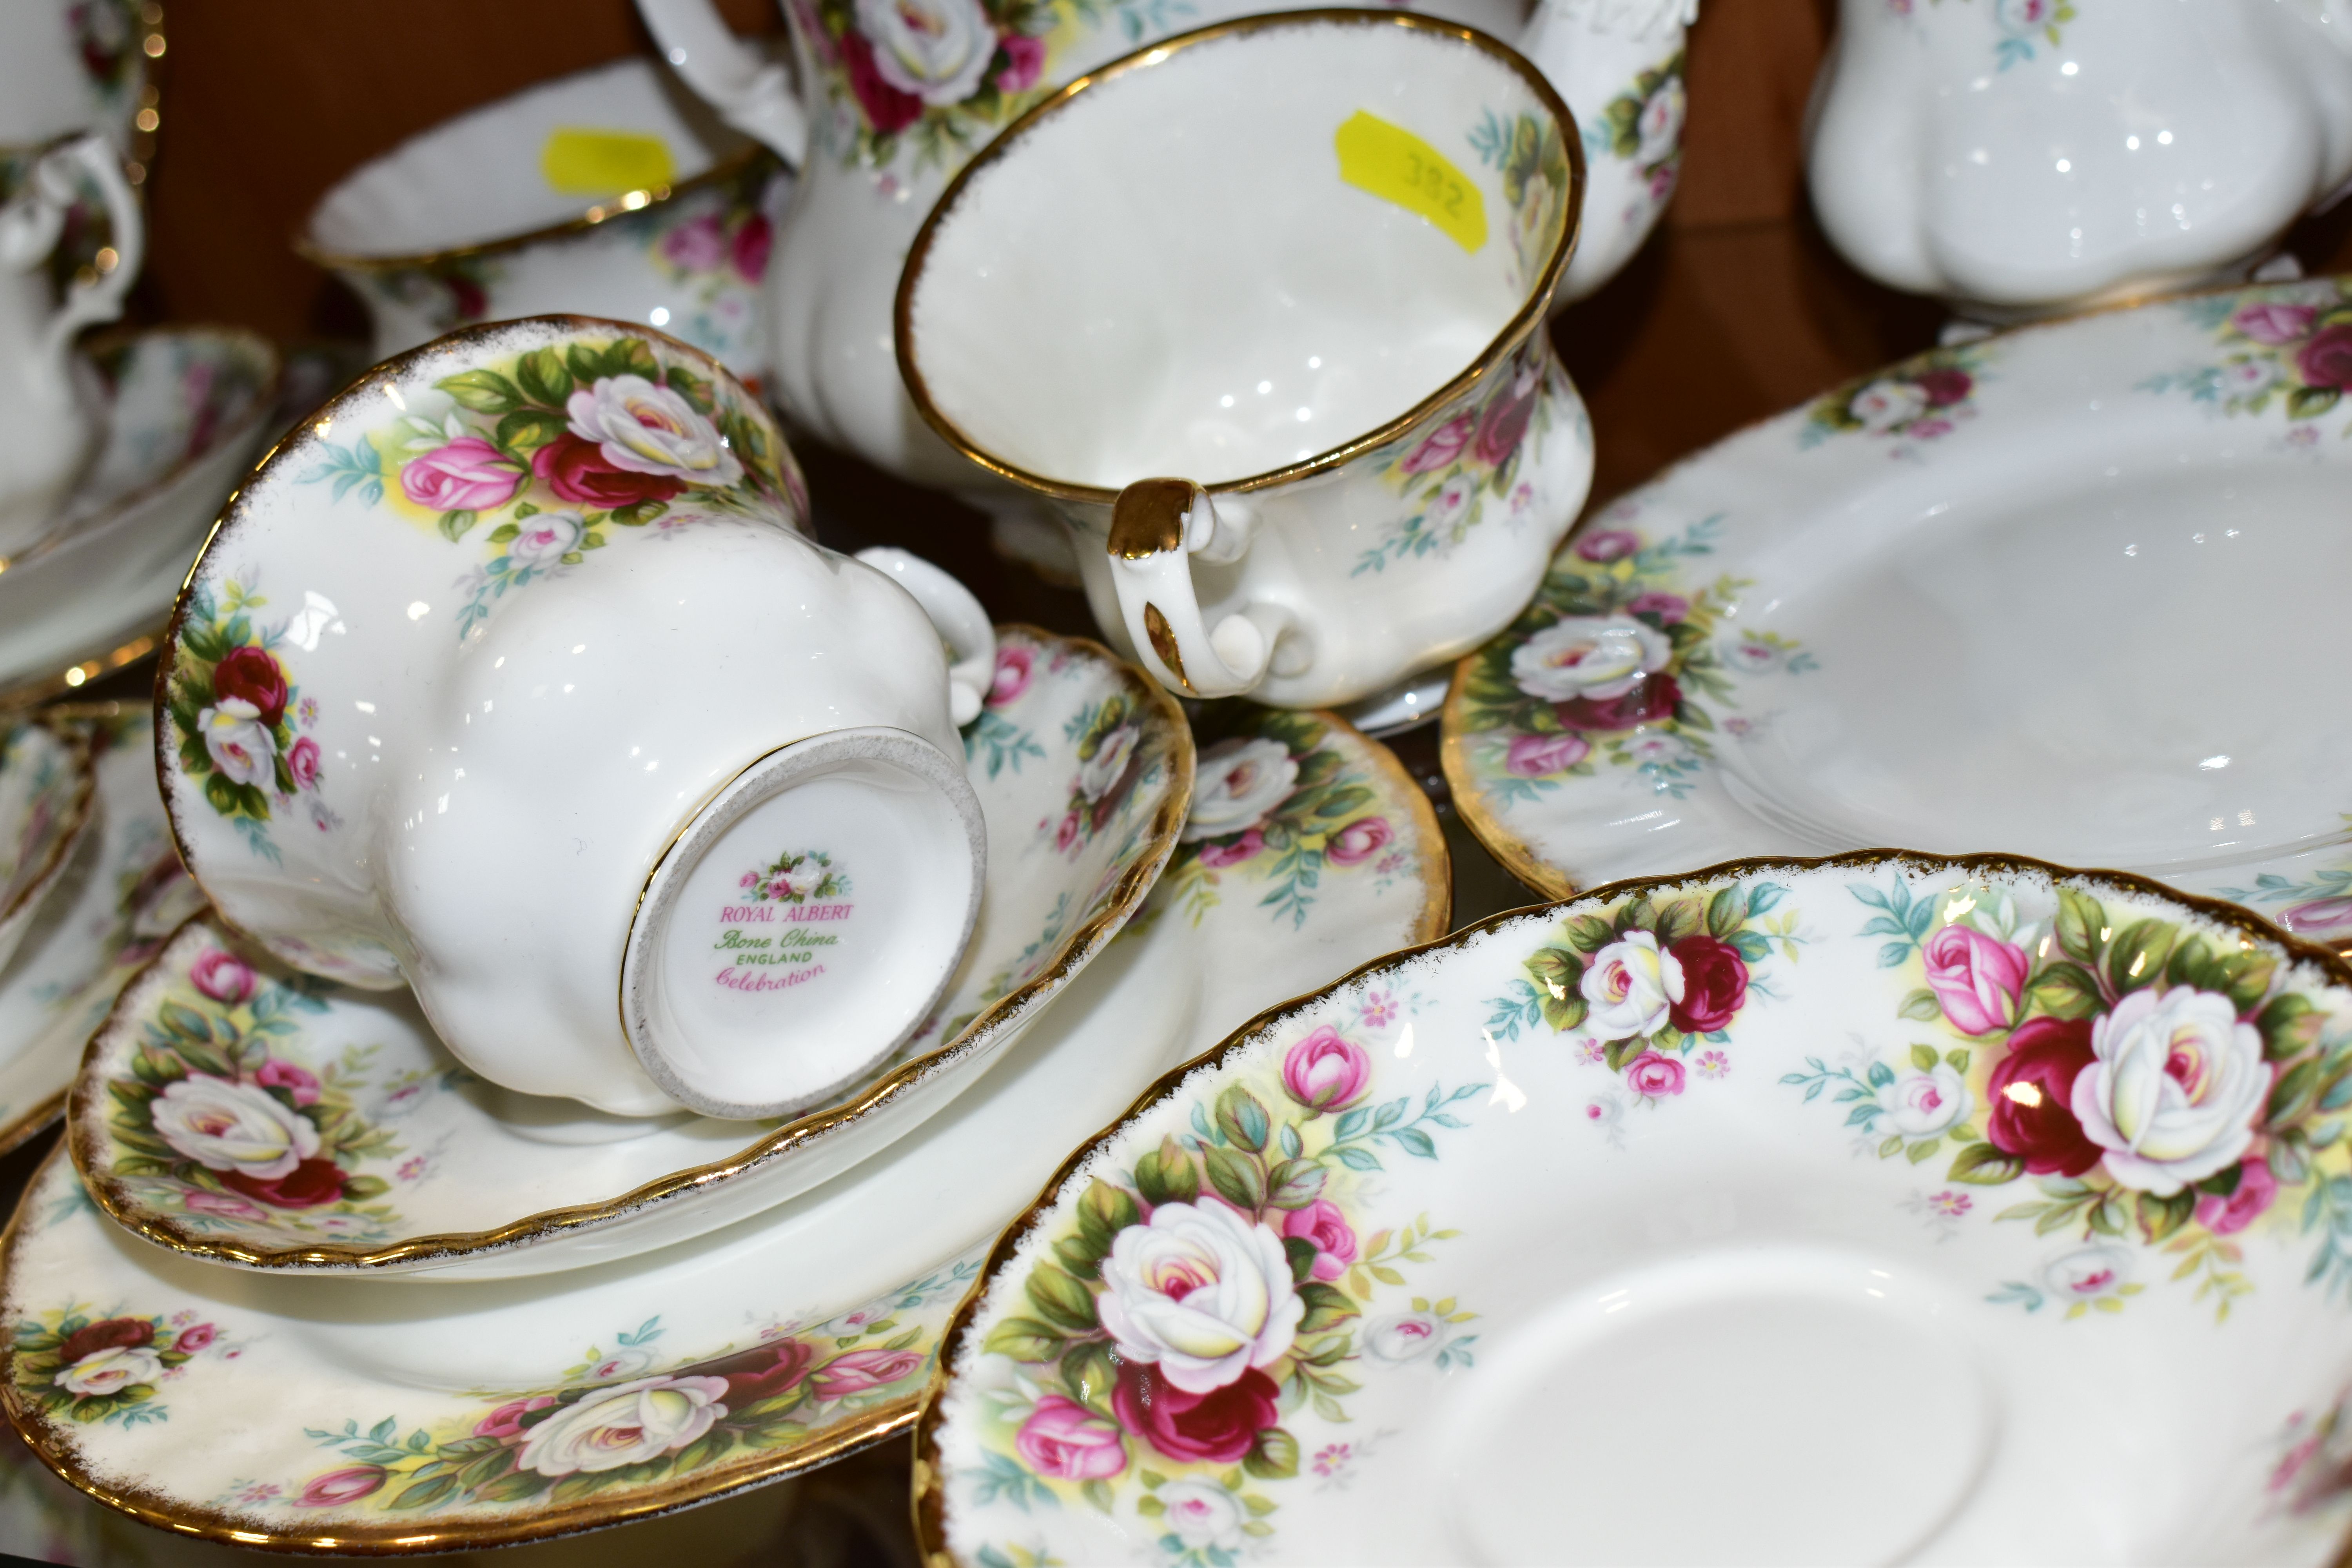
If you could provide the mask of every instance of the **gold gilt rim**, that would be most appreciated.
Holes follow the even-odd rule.
[[[1576,896],[1579,887],[1572,871],[1548,862],[1489,808],[1466,752],[1473,734],[1465,728],[1467,686],[1475,662],[1517,625],[1517,616],[1511,625],[1456,660],[1440,714],[1440,763],[1455,808],[1482,847],[1518,880],[1552,900]],[[1620,498],[1646,489],[1676,470],[1706,460],[1708,455],[1739,438],[1800,411],[1843,388],[1868,384],[1949,351],[1939,345],[1895,360],[1857,375],[1846,377],[1793,405],[1736,427],[1601,504],[1590,506],[1549,558],[1554,562]],[[2010,339],[2110,315],[2200,298],[2329,282],[2341,286],[2352,274],[2323,274],[2315,277],[2270,282],[2236,282],[2106,302],[2063,314],[2006,324],[1956,348]],[[2352,934],[2347,935],[2337,952],[2352,960]],[[2176,891],[2174,897],[2200,897]]]
[[[1230,1065],[1286,1015],[1332,995],[1366,976],[1465,946],[1506,923],[1558,910],[1565,904],[1601,901],[1757,874],[1911,866],[1931,874],[1954,868],[1968,873],[2038,874],[2065,884],[2101,883],[2198,914],[2319,969],[2328,984],[2352,991],[2352,963],[2320,944],[2292,935],[2234,902],[2186,893],[2136,873],[2096,868],[2072,868],[2028,857],[1993,853],[1947,856],[1896,848],[1870,848],[1822,857],[1741,858],[1687,871],[1613,881],[1567,900],[1496,913],[1432,942],[1375,958],[1323,986],[1263,1011],[1211,1049],[1162,1075],[1115,1120],[1066,1157],[1030,1206],[1005,1228],[941,1336],[937,1362],[922,1395],[910,1493],[910,1513],[922,1568],[964,1568],[945,1543],[945,1498],[939,1470],[940,1403],[982,1300],[1028,1234],[1046,1223],[1056,1210],[1055,1195],[1104,1144],[1174,1097],[1192,1073]]]
[[[0,1406],[26,1445],[58,1477],[97,1502],[174,1535],[265,1551],[380,1557],[508,1545],[634,1522],[709,1501],[831,1462],[890,1436],[914,1420],[913,1401],[872,1411],[798,1447],[770,1451],[688,1478],[615,1497],[593,1497],[507,1521],[433,1529],[396,1523],[362,1523],[314,1532],[270,1531],[209,1505],[187,1505],[150,1486],[110,1486],[89,1473],[69,1428],[24,1406],[15,1387],[13,1336],[0,1342]],[[0,1303],[12,1297],[27,1202],[21,1199],[0,1236]],[[63,1152],[52,1151],[26,1187],[27,1201]]]
[[[984,1009],[958,1034],[929,1052],[908,1060],[841,1103],[795,1118],[724,1159],[672,1172],[611,1199],[538,1212],[488,1230],[432,1234],[374,1247],[341,1245],[271,1248],[189,1235],[177,1222],[136,1205],[102,1170],[103,1153],[92,1124],[107,1101],[94,1051],[86,1055],[71,1091],[67,1142],[93,1200],[117,1224],[173,1252],[265,1270],[371,1271],[428,1259],[451,1259],[523,1245],[608,1224],[685,1190],[714,1186],[865,1118],[985,1044],[1000,1028],[1058,989],[1123,926],[1172,854],[1189,812],[1194,766],[1189,728],[1174,700],[1137,669],[1095,641],[1009,623],[997,628],[1097,658],[1138,700],[1147,739],[1171,772],[1170,787],[1145,832],[1142,847],[1096,914],[1066,936],[1050,964]],[[207,909],[175,929],[149,967],[159,962],[186,927],[207,919],[236,936],[246,936],[216,910]],[[93,1037],[108,1033],[145,973],[144,969],[126,984]],[[168,725],[159,717],[159,743]]]
[[[31,726],[45,730],[65,746],[77,773],[77,783],[65,829],[51,846],[39,868],[13,899],[0,905],[0,923],[19,916],[42,896],[87,828],[96,804],[94,754],[88,735],[62,729],[45,713],[16,716],[7,727]]]
[[[1412,12],[1327,7],[1244,16],[1199,28],[1146,46],[1068,82],[1016,119],[956,174],[930,212],[908,251],[894,300],[893,320],[896,359],[910,398],[927,423],[953,447],[983,468],[1007,479],[1058,500],[1110,505],[1118,490],[1053,479],[1007,462],[979,447],[935,404],[913,353],[912,303],[929,250],[944,221],[981,172],[1009,155],[1035,124],[1066,109],[1088,88],[1137,69],[1150,69],[1186,48],[1227,37],[1271,30],[1324,26],[1391,26],[1461,41],[1498,61],[1516,75],[1558,122],[1570,168],[1562,226],[1550,254],[1511,320],[1465,368],[1405,412],[1336,447],[1261,473],[1203,486],[1212,495],[1247,493],[1336,468],[1395,439],[1465,395],[1547,322],[1551,299],[1580,238],[1587,175],[1580,130],[1569,107],[1543,74],[1513,48],[1475,29]]]
[[[5,1155],[21,1146],[62,1115],[67,1102],[68,1090],[61,1089],[37,1104],[29,1110],[13,1121],[0,1126],[0,1155]]]
[[[1360,730],[1335,710],[1312,710],[1310,715],[1366,750],[1374,770],[1401,801],[1412,818],[1425,900],[1408,941],[1417,943],[1438,939],[1450,929],[1453,905],[1452,854],[1432,801],[1391,747]]]
[[[667,184],[627,192],[589,207],[575,216],[516,234],[415,253],[385,255],[336,251],[312,241],[309,231],[319,209],[315,207],[290,238],[291,247],[304,259],[321,268],[342,272],[379,273],[427,268],[467,258],[504,253],[586,231],[611,221],[651,212],[679,197],[717,186],[749,173],[763,161],[778,163],[775,153],[753,141],[698,174]]]

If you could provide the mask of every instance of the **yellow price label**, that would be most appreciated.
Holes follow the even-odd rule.
[[[1410,131],[1360,110],[1337,130],[1334,140],[1342,181],[1424,217],[1471,254],[1481,250],[1487,239],[1487,225],[1481,191],[1453,162]]]
[[[549,134],[542,147],[541,163],[543,178],[551,190],[568,195],[602,196],[669,186],[676,178],[676,166],[666,142],[658,136],[637,132],[560,126]]]

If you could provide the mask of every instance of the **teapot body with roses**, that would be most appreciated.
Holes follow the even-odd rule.
[[[764,311],[772,395],[797,426],[912,481],[962,490],[994,511],[1020,499],[935,436],[908,400],[895,360],[891,310],[901,265],[916,232],[957,171],[1004,126],[1068,80],[1167,37],[1281,5],[1246,0],[782,0],[798,69],[789,72],[730,34],[708,0],[638,0],[639,9],[673,67],[734,124],[773,146],[800,174],[767,276]],[[1546,74],[1577,115],[1591,178],[1580,247],[1559,291],[1562,302],[1592,291],[1625,263],[1654,225],[1675,183],[1684,116],[1683,40],[1697,0],[1540,0],[1523,16],[1524,0],[1412,0],[1411,7],[1514,40]]]

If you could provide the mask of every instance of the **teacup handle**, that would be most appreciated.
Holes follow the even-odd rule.
[[[40,265],[57,242],[66,215],[79,196],[75,171],[85,172],[98,187],[109,212],[115,259],[110,269],[71,284],[41,334],[39,353],[60,367],[76,334],[86,326],[116,319],[144,260],[143,213],[121,168],[116,153],[100,135],[78,136],[46,152],[36,164],[20,208],[13,203],[8,231],[0,237],[0,260],[21,271]]]
[[[914,597],[952,656],[949,675],[951,718],[959,728],[977,718],[994,680],[995,642],[992,625],[983,606],[960,581],[944,570],[903,549],[877,545],[856,552],[856,559],[889,575]]]
[[[637,0],[637,9],[672,68],[731,125],[770,146],[796,170],[803,163],[808,139],[808,118],[785,68],[735,36],[709,0]]]
[[[1222,516],[1203,488],[1191,480],[1163,478],[1139,480],[1128,486],[1116,500],[1108,546],[1112,577],[1129,638],[1149,671],[1169,689],[1200,699],[1240,695],[1254,689],[1268,673],[1277,640],[1293,622],[1280,606],[1254,604],[1208,626],[1192,580],[1191,558],[1196,554],[1213,563],[1232,563],[1246,552],[1252,531],[1246,502],[1232,501]]]

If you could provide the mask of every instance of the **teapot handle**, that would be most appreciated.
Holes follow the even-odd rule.
[[[114,263],[96,277],[74,280],[43,332],[41,353],[61,366],[77,333],[86,326],[119,318],[127,294],[138,277],[143,261],[144,237],[143,215],[138,200],[122,174],[118,156],[103,137],[91,132],[63,142],[43,155],[35,168],[30,196],[55,214],[59,224],[79,194],[73,174],[85,172],[98,188],[108,210]]]
[[[1201,485],[1183,479],[1150,478],[1127,486],[1115,503],[1108,547],[1112,578],[1128,637],[1148,671],[1165,687],[1189,697],[1208,698],[1241,695],[1256,688],[1271,669],[1277,639],[1295,624],[1289,613],[1278,605],[1253,604],[1209,626],[1198,599],[1190,560],[1195,553],[1213,563],[1234,563],[1246,552],[1254,528],[1247,503],[1233,498],[1222,515]]]
[[[784,66],[736,37],[709,0],[636,0],[637,9],[671,67],[730,124],[771,147],[796,170],[804,161],[808,138],[808,118]]]
[[[888,575],[915,598],[950,653],[949,684],[952,721],[960,728],[978,717],[995,676],[995,642],[992,624],[977,598],[951,574],[901,548],[878,546],[857,552],[855,559]]]

